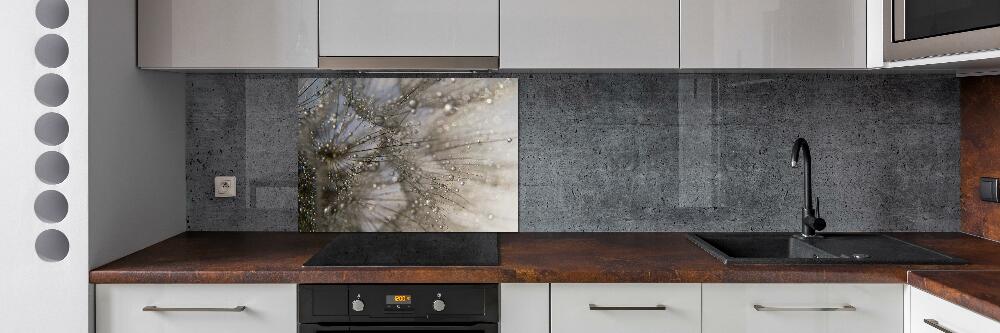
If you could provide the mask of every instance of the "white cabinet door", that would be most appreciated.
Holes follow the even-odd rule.
[[[703,284],[703,333],[783,333],[893,332],[898,333],[903,332],[904,285],[900,284]],[[851,305],[855,311],[835,311]]]
[[[866,47],[867,43],[866,0],[681,0],[681,68],[867,68]]]
[[[613,69],[678,68],[679,22],[679,0],[505,0],[501,3],[501,68],[514,69],[546,68],[553,69],[602,68]]]
[[[543,283],[502,283],[500,287],[500,333],[549,333],[549,284]]]
[[[229,332],[252,333],[293,333],[297,331],[297,307],[296,286],[292,284],[246,284],[234,285],[148,284],[144,285],[126,284],[104,284],[96,286],[96,327],[98,333],[202,333]],[[244,310],[238,312],[212,311],[206,309],[231,309],[244,305]],[[146,306],[154,306],[166,311],[143,311]],[[202,308],[194,311],[170,311],[179,309]]]
[[[318,25],[317,0],[138,0],[138,59],[140,68],[316,68],[318,63],[317,41]]]
[[[320,14],[319,50],[322,57],[333,57],[397,56],[402,57],[435,56],[499,56],[499,0],[319,0]]]
[[[699,284],[563,284],[551,284],[551,333],[606,333],[610,332],[633,333],[657,332],[690,333],[700,332],[701,306],[701,288]]]
[[[909,324],[911,331],[906,333],[939,333],[947,331],[958,333],[993,333],[1000,332],[1000,323],[918,289],[909,287],[910,295],[910,307]]]

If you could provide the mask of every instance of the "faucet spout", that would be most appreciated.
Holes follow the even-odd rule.
[[[803,195],[802,218],[802,237],[816,237],[816,231],[825,229],[827,223],[823,219],[818,217],[813,207],[813,200],[811,162],[811,155],[808,143],[804,138],[799,138],[793,143],[791,163],[793,168],[803,167]],[[801,156],[801,163],[799,161]]]

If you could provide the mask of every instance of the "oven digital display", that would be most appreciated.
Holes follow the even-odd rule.
[[[412,295],[386,295],[386,304],[391,305],[408,305],[412,304]]]

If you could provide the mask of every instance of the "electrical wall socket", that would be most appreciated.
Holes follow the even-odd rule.
[[[220,176],[215,178],[214,182],[215,186],[215,197],[223,198],[226,197],[236,197],[236,177],[232,176]]]

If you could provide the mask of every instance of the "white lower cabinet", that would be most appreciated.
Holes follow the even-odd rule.
[[[626,333],[653,332],[692,333],[701,331],[701,284],[560,284],[551,284],[551,333],[596,333],[619,332]]]
[[[296,288],[295,284],[225,284],[102,284],[96,286],[96,333],[211,333],[224,332],[255,333],[293,333],[297,331]]]
[[[964,333],[993,333],[1000,332],[1000,323],[957,305],[944,300],[913,287],[909,287],[910,312],[909,321],[910,333],[939,333],[943,332]]]
[[[897,333],[973,333],[1000,332],[1000,323],[917,289],[900,284],[639,284],[540,283],[536,284],[501,284],[501,333],[590,333],[623,332],[784,333],[884,332]],[[213,332],[268,333],[295,333],[297,329],[297,300],[295,284],[102,284],[96,286],[96,333],[204,333]]]
[[[501,283],[500,288],[500,333],[549,333],[549,283]]]
[[[703,333],[732,333],[736,332],[757,333],[779,333],[786,332],[809,333],[862,332],[903,332],[904,305],[903,300],[905,286],[901,284],[703,284]]]

